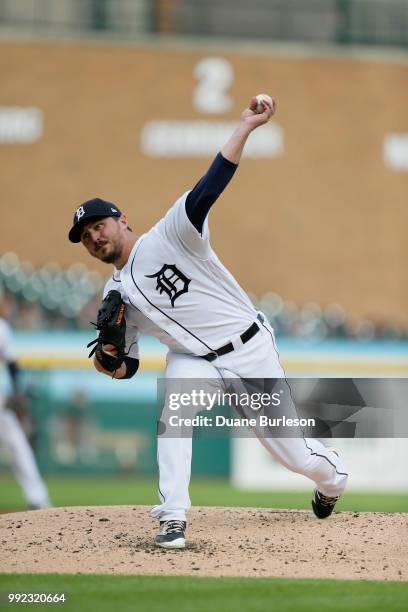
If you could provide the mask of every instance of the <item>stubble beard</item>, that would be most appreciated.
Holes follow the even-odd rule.
[[[122,247],[119,245],[113,245],[112,250],[107,252],[106,254],[96,252],[96,257],[102,261],[103,262],[109,264],[113,264],[118,260],[121,258],[122,252]],[[101,249],[103,248],[102,246]]]

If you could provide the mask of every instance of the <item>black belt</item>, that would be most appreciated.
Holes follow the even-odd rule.
[[[218,357],[222,356],[231,352],[234,351],[234,347],[231,341],[218,349],[200,357],[210,362],[214,361]],[[247,343],[251,339],[258,333],[260,329],[258,324],[255,321],[251,326],[240,335],[241,340],[243,344]],[[261,314],[257,314],[257,319],[262,323],[264,322],[264,318]]]

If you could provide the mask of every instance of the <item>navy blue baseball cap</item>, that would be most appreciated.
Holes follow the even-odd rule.
[[[85,202],[78,207],[74,215],[73,225],[69,233],[69,240],[74,243],[79,243],[81,240],[81,231],[84,224],[94,218],[119,217],[123,215],[116,205],[112,203],[99,198],[95,198]]]

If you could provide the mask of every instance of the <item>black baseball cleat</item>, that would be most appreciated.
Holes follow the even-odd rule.
[[[169,549],[181,549],[185,548],[185,538],[186,522],[181,520],[169,520],[165,521],[160,521],[160,532],[155,539],[155,545],[158,546]]]
[[[323,495],[320,491],[316,488],[313,495],[312,502],[312,508],[314,513],[317,518],[322,519],[329,517],[332,513],[337,502],[340,496],[335,497],[331,497]]]

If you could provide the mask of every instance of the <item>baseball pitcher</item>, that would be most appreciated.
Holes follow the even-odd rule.
[[[276,103],[265,96],[260,110],[256,97],[242,113],[236,129],[212,163],[207,172],[191,190],[184,193],[171,207],[163,218],[145,234],[138,236],[130,229],[127,218],[116,205],[98,198],[87,201],[77,208],[69,235],[71,242],[82,243],[91,256],[114,266],[112,277],[106,284],[103,303],[98,315],[97,327],[99,334],[92,350],[95,368],[108,376],[123,379],[132,377],[139,367],[138,335],[145,334],[156,337],[168,347],[165,377],[169,380],[189,378],[219,380],[221,386],[225,378],[286,378],[279,361],[273,331],[265,316],[256,310],[246,294],[232,275],[223,265],[211,247],[208,223],[209,211],[235,173],[249,134],[271,120],[276,110]],[[152,509],[151,516],[160,520],[160,529],[154,543],[164,548],[181,548],[185,547],[186,513],[190,506],[189,489],[192,444],[191,437],[158,437],[159,491],[160,503]],[[347,473],[342,459],[318,441],[302,437],[292,438],[264,437],[257,432],[261,442],[274,458],[289,469],[309,477],[316,484],[311,505],[317,517],[322,518],[329,516],[346,485]]]

